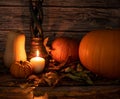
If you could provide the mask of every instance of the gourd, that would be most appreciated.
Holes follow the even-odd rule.
[[[4,55],[4,62],[5,66],[9,68],[13,62],[17,61],[21,61],[19,60],[24,61],[25,61],[27,57],[26,55],[25,46],[25,35],[20,31],[12,31],[8,33],[7,38],[5,50]]]
[[[120,78],[120,30],[112,29],[114,30],[100,30],[92,31],[86,34],[82,39],[79,46],[79,56],[80,60],[83,65],[84,66],[91,71],[100,76],[109,78],[113,79],[117,79]]]
[[[10,72],[14,77],[19,78],[25,78],[29,76],[31,73],[32,75],[33,69],[31,63],[28,61],[16,61],[13,63],[12,64],[10,68]]]
[[[66,61],[69,57],[71,61],[74,61],[79,60],[78,51],[79,45],[79,41],[76,40],[68,37],[57,37],[52,43],[52,47],[51,54],[52,58],[58,62],[61,62],[59,63]]]

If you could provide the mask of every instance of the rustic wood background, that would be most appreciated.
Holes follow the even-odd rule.
[[[90,31],[98,29],[115,28],[120,28],[120,0],[44,0],[43,5],[44,15],[43,26],[44,36],[47,37],[51,37],[51,39],[55,33],[57,37],[62,35],[80,39],[87,33]],[[24,32],[26,36],[26,50],[29,51],[30,43],[30,39],[31,35],[30,30],[30,19],[31,19],[29,7],[29,0],[0,0],[0,56],[4,54],[3,53],[5,49],[6,37],[8,32],[14,30],[20,30]],[[112,86],[108,84],[107,85],[100,86],[102,85],[94,86],[87,86],[66,87],[65,86],[56,88],[57,89],[46,88],[42,87],[44,88],[37,87],[39,88],[34,91],[37,92],[46,91],[47,89],[48,94],[49,94],[55,97],[49,99],[78,99],[82,98],[83,99],[113,99],[113,97],[116,99],[120,99],[120,86],[115,85]],[[31,96],[32,98],[32,94],[20,93],[24,91],[19,88],[17,88],[17,93],[15,92],[16,88],[17,87],[10,87],[6,85],[4,87],[3,85],[4,80],[2,80],[2,76],[5,80],[9,80],[7,76],[7,79],[1,74],[0,81],[2,81],[0,84],[0,89],[1,93],[0,95],[1,99],[8,99],[7,95],[8,97],[9,95],[9,99],[13,99],[13,97],[17,99],[21,99],[22,98],[18,96],[24,96],[25,99],[30,99]],[[10,77],[10,82],[7,83],[11,85],[12,85],[11,79]],[[61,96],[58,98],[56,95]],[[1,68],[2,72],[5,72],[2,70]],[[1,59],[0,62],[1,64]],[[69,93],[71,92],[72,94]],[[73,97],[75,96],[76,98]]]
[[[52,37],[55,33],[57,37],[58,36],[64,35],[69,36],[76,38],[81,39],[81,37],[89,31],[96,30],[96,29],[115,28],[119,28],[120,26],[120,0],[44,0],[43,7],[44,13],[44,17],[43,26],[44,36],[47,37],[47,36]],[[8,32],[15,29],[23,31],[26,35],[26,49],[29,50],[30,40],[31,34],[29,29],[30,23],[30,19],[29,0],[0,0],[0,52],[4,52],[6,39],[5,39]]]

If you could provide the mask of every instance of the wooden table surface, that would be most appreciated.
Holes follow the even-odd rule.
[[[95,85],[87,86],[89,85],[82,85],[77,82],[71,81],[72,82],[68,81],[69,82],[65,81],[61,82],[61,84],[55,87],[45,86],[41,86],[41,85],[36,87],[34,86],[29,85],[26,81],[26,79],[16,79],[9,74],[4,74],[0,75],[0,99],[33,99],[34,96],[34,99],[41,99],[41,98],[35,98],[35,97],[43,95],[46,93],[48,95],[48,99],[120,99],[120,84],[118,83],[114,84],[116,83],[113,81],[101,81],[95,82]],[[43,98],[42,99],[46,99],[47,98]]]

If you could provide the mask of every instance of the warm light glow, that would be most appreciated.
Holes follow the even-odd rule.
[[[39,50],[37,50],[36,53],[36,57],[31,58],[30,61],[33,66],[34,70],[36,73],[40,72],[44,69],[45,63],[45,59],[41,57],[39,57]]]
[[[39,55],[39,50],[37,50],[36,52],[37,58]]]

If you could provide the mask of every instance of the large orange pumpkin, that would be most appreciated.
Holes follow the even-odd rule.
[[[70,56],[71,61],[74,61],[79,60],[78,50],[79,48],[79,42],[77,40],[67,37],[60,37],[56,38],[52,43],[52,46],[51,55],[53,59],[61,63],[62,62],[66,61],[66,58],[67,60]]]
[[[96,30],[98,31],[93,31],[86,34],[82,39],[80,43],[79,50],[79,57],[82,64],[87,68],[93,72],[101,76],[109,78],[120,78],[120,30]]]

